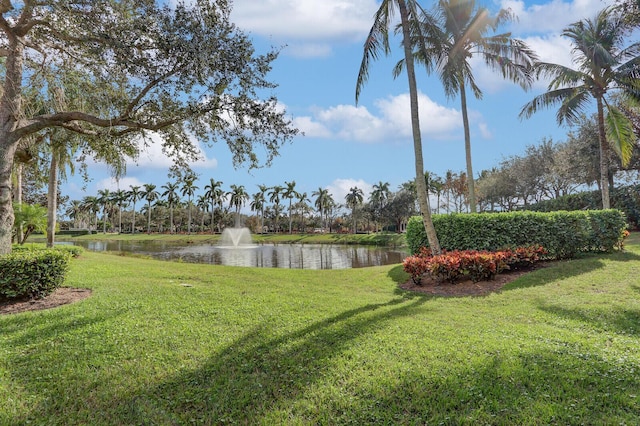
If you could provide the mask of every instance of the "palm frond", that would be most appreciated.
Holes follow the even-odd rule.
[[[557,105],[562,105],[576,95],[576,88],[561,88],[563,89],[552,90],[537,96],[532,100],[523,106],[519,114],[519,118],[528,118],[542,109]],[[564,123],[564,115],[559,114],[557,117],[560,124]]]
[[[386,55],[390,54],[389,35],[388,33],[390,21],[393,16],[393,1],[385,0],[374,16],[374,21],[363,47],[363,57],[357,79],[355,99],[357,105],[362,88],[367,81],[369,76],[369,65],[372,60],[377,60],[381,50]]]
[[[571,124],[578,122],[585,111],[592,98],[591,94],[587,88],[583,86],[584,87],[578,87],[572,88],[568,95],[563,101],[556,115],[557,122],[560,124],[566,123]]]
[[[608,112],[605,118],[606,134],[611,147],[620,158],[623,166],[626,167],[631,159],[636,138],[631,120],[619,109],[612,105],[607,105]]]

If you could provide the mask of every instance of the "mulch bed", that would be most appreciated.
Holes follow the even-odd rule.
[[[64,287],[60,287],[49,295],[40,299],[31,299],[5,300],[0,299],[0,314],[9,314],[53,308],[85,299],[91,295],[91,290],[87,289]]]
[[[506,271],[496,276],[493,280],[476,282],[475,284],[471,279],[458,281],[453,284],[446,282],[439,282],[427,275],[423,276],[420,285],[415,284],[412,280],[406,282],[399,285],[400,289],[426,294],[432,295],[453,297],[480,296],[499,291],[507,284],[513,281],[523,275],[545,266],[543,262],[539,262],[534,266],[510,271]]]

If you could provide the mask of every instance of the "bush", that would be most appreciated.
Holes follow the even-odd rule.
[[[522,212],[434,215],[433,220],[441,246],[447,250],[474,250],[495,251],[518,247],[534,246],[542,246],[546,248],[551,258],[570,258],[580,252],[595,251],[610,251],[619,246],[626,226],[624,215],[616,210],[595,210],[570,212],[562,211],[546,213],[536,212]],[[420,247],[428,247],[428,242],[421,217],[417,216],[410,219],[407,228],[407,242],[412,253],[416,253]]]
[[[417,255],[407,257],[403,263],[403,270],[410,274],[411,278],[415,284],[420,284],[421,277],[428,272],[433,278],[439,281],[446,281],[453,284],[463,277],[468,277],[474,282],[484,281],[492,279],[498,274],[505,270],[525,266],[530,266],[548,253],[542,246],[531,246],[495,252],[479,251],[472,250],[444,252],[440,255],[432,256],[429,249],[422,248]]]
[[[34,298],[41,298],[49,294],[63,284],[69,265],[71,254],[65,250],[49,249],[42,250],[20,250],[0,257],[0,269],[2,273],[0,277],[0,298],[8,299],[29,297]]]
[[[527,206],[526,209],[533,211],[546,212],[562,210],[571,211],[579,210],[598,209],[602,207],[601,194],[599,190],[587,191],[568,195],[554,199],[546,200]],[[623,212],[630,228],[637,229],[640,227],[640,183],[635,185],[623,186],[618,187],[611,191],[610,198],[612,208],[617,209]]]

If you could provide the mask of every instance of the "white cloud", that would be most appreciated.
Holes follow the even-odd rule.
[[[479,122],[478,126],[480,133],[484,140],[485,139],[492,139],[493,135],[489,128],[487,124],[483,122]]]
[[[363,191],[363,201],[367,201],[372,191],[372,185],[361,179],[357,180],[348,178],[350,179],[337,179],[327,186],[329,192],[337,204],[343,204],[346,202],[345,197],[350,191],[351,188],[356,187]]]
[[[162,140],[160,135],[156,133],[151,133],[147,139],[148,146],[142,146],[143,142],[140,141],[141,152],[137,160],[128,162],[127,167],[142,167],[149,168],[166,169],[173,165],[173,160],[164,153],[162,149]],[[202,168],[217,168],[217,160],[214,158],[207,158],[203,148],[199,141],[192,139],[192,142],[196,147],[199,154],[199,161],[189,164],[193,167]]]
[[[236,1],[233,5],[232,20],[242,29],[262,35],[288,39],[323,40],[331,39],[336,40],[351,40],[362,38],[370,28],[373,15],[379,7],[375,0],[308,0],[302,1],[280,0],[263,0],[259,1]]]
[[[274,39],[289,46],[284,52],[297,57],[325,57],[330,55],[332,50],[331,42],[352,42],[364,39],[370,29],[374,14],[379,6],[375,0],[306,0],[302,1],[280,0],[249,1],[235,1],[231,17],[232,21],[245,31]]]
[[[113,191],[121,190],[128,191],[130,190],[132,186],[137,186],[142,187],[144,183],[138,179],[134,177],[124,177],[118,180],[114,178],[106,178],[101,180],[96,183],[96,190],[107,189]]]
[[[296,125],[309,136],[338,139],[368,143],[382,142],[386,141],[395,142],[410,139],[412,134],[411,127],[409,94],[402,94],[397,96],[391,96],[374,102],[376,113],[371,112],[366,106],[339,105],[325,109],[316,109],[311,116],[301,117],[296,118]],[[421,130],[426,137],[437,139],[451,139],[462,126],[461,116],[458,110],[440,105],[433,101],[426,95],[419,93],[419,106]]]
[[[518,19],[512,26],[512,30],[518,34],[543,33],[559,33],[570,24],[586,18],[592,18],[600,10],[608,5],[612,4],[613,0],[576,0],[569,2],[559,0],[555,0],[542,4],[533,4],[526,6],[524,0],[502,0],[500,4],[500,8],[509,8],[516,15]]]

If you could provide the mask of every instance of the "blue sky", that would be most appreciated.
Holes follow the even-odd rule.
[[[358,186],[368,197],[372,184],[389,181],[392,191],[415,177],[406,74],[393,80],[392,67],[401,56],[400,39],[392,40],[393,55],[371,64],[369,81],[364,87],[357,107],[355,103],[355,84],[363,52],[362,47],[379,4],[377,0],[235,0],[232,20],[252,37],[258,52],[265,52],[272,46],[284,46],[270,74],[270,80],[278,84],[275,94],[295,124],[305,135],[284,146],[270,168],[254,170],[234,169],[225,142],[219,142],[210,147],[202,147],[202,160],[192,166],[199,175],[200,194],[210,177],[223,182],[223,189],[228,190],[231,184],[244,185],[250,194],[257,192],[257,184],[284,185],[284,181],[295,181],[297,191],[310,194],[320,187],[329,189],[337,203],[342,203],[349,187]],[[528,92],[487,70],[479,62],[474,64],[474,74],[484,94],[483,100],[469,99],[474,174],[497,165],[505,157],[523,153],[526,145],[537,144],[546,136],[561,142],[569,129],[557,127],[554,110],[542,112],[527,120],[519,120],[518,114],[523,105],[546,88],[546,82],[539,82]],[[509,7],[519,20],[504,30],[527,42],[543,61],[571,65],[570,43],[559,35],[568,24],[590,17],[612,1],[586,0],[537,2],[533,1],[503,0],[499,2],[478,2],[493,11]],[[418,83],[425,168],[441,176],[449,169],[457,172],[465,169],[462,122],[458,98],[447,99],[438,80],[418,68]],[[98,164],[90,166],[91,181],[84,188],[79,178],[73,178],[63,185],[62,192],[74,199],[96,194],[99,189],[129,189],[130,185],[153,183],[159,187],[169,181],[167,174],[170,161],[162,156],[158,146],[151,146],[136,162],[128,165],[127,174],[118,183],[111,179],[105,166]],[[428,7],[433,3],[422,1],[423,6]]]

